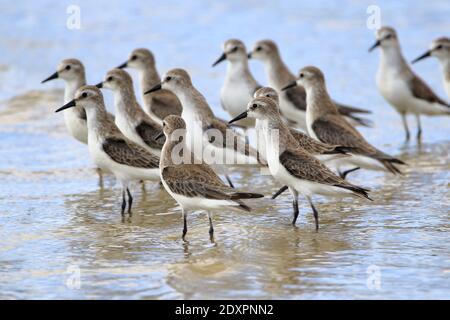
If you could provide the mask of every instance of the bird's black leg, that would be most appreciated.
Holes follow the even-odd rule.
[[[133,199],[133,198],[129,189],[129,188],[126,189],[128,196],[128,212],[130,216],[132,215],[131,210]]]
[[[234,188],[234,186],[228,174],[225,174],[225,177],[228,183],[231,188]]]
[[[99,168],[96,169],[98,176],[99,181],[98,179],[98,181],[100,189],[103,189],[104,185],[103,178],[103,173],[101,169]]]
[[[214,243],[214,231],[212,219],[210,212],[208,211],[209,224],[210,226],[209,231],[210,239],[211,243]]]
[[[186,242],[185,238],[187,231],[187,216],[185,212],[184,213],[184,209],[182,209],[183,223],[183,228],[182,239],[185,243]]]
[[[421,142],[422,136],[422,129],[421,125],[420,116],[418,115],[416,115],[417,127],[417,139],[420,143]]]
[[[121,215],[124,216],[126,207],[126,201],[125,190],[123,190],[122,193],[122,200]]]
[[[289,188],[293,197],[293,219],[292,224],[295,226],[299,213],[298,202],[298,192],[294,189],[293,188]]]
[[[310,204],[313,211],[313,213],[315,221],[315,228],[317,232],[319,228],[319,223],[318,212],[314,205],[313,204],[311,199],[309,197],[308,200]]]
[[[406,141],[408,142],[410,139],[410,134],[407,121],[406,114],[401,114],[402,118],[402,120],[404,127],[406,135]]]
[[[343,179],[345,179],[348,174],[352,172],[356,171],[360,169],[360,167],[356,167],[342,172],[339,171],[339,176]]]
[[[288,186],[284,186],[282,187],[273,195],[271,199],[275,199],[281,194],[288,189]]]

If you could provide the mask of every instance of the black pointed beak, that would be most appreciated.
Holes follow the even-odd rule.
[[[368,52],[371,52],[372,51],[379,46],[380,46],[381,42],[382,41],[378,40],[368,49]]]
[[[144,95],[147,94],[157,91],[162,89],[162,87],[161,83],[154,86],[154,87],[144,93]]]
[[[413,64],[421,60],[431,56],[431,51],[428,51],[426,52],[420,56],[410,62]]]
[[[283,91],[284,91],[293,87],[297,86],[297,85],[296,81],[293,81],[291,82],[287,85],[280,90]]]
[[[67,103],[55,111],[55,113],[56,113],[69,108],[77,106],[76,105],[76,104],[75,100],[71,100],[71,101]]]
[[[225,60],[226,60],[226,55],[224,52],[212,65],[212,67],[214,67],[218,64]]]
[[[162,131],[158,133],[154,138],[155,142],[156,141],[160,139],[164,136],[164,132]]]
[[[228,124],[231,124],[242,119],[247,118],[248,114],[247,115],[247,111],[245,111],[228,122]]]
[[[95,86],[100,89],[103,88],[103,82],[100,82],[95,85]]]
[[[249,52],[247,55],[248,59],[252,59],[252,52]]]
[[[116,67],[119,69],[127,68],[128,64],[128,61],[125,62],[118,66]]]
[[[56,72],[44,80],[40,82],[43,83],[50,81],[54,79],[57,79],[59,77],[58,72]]]

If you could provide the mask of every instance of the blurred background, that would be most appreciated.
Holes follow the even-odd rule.
[[[390,25],[397,29],[405,58],[409,61],[425,51],[433,39],[450,34],[450,5],[448,1],[275,1],[252,0],[242,1],[41,1],[0,1],[0,180],[0,298],[344,298],[449,298],[450,250],[448,239],[450,202],[449,117],[423,119],[424,143],[420,148],[414,143],[403,145],[404,136],[399,115],[380,97],[375,85],[375,75],[379,60],[379,51],[366,52],[374,40],[374,30],[367,28],[368,6],[377,5],[381,13],[381,25]],[[52,112],[62,104],[63,81],[40,82],[54,72],[59,61],[66,58],[78,58],[85,64],[89,84],[99,82],[108,70],[124,62],[133,48],[146,47],[154,52],[160,74],[175,66],[189,70],[197,88],[203,93],[218,116],[228,119],[219,102],[219,91],[225,75],[225,63],[211,69],[211,64],[221,55],[223,41],[238,37],[250,48],[259,39],[273,39],[278,43],[283,59],[293,72],[306,65],[316,65],[325,72],[329,91],[337,101],[371,110],[375,128],[360,130],[372,144],[410,163],[404,176],[394,178],[386,173],[356,172],[353,181],[374,190],[375,203],[343,202],[319,202],[322,217],[320,233],[314,233],[311,214],[303,202],[299,228],[290,228],[291,203],[288,196],[256,204],[254,214],[224,213],[215,217],[217,246],[207,243],[207,220],[203,214],[192,214],[189,248],[181,245],[181,212],[171,198],[155,186],[148,186],[147,193],[138,194],[133,222],[126,224],[120,222],[114,178],[107,177],[104,189],[100,189],[86,148],[68,135],[61,116]],[[249,170],[232,174],[237,185],[268,194],[278,189],[276,183]],[[414,70],[442,97],[448,100],[442,86],[440,69],[436,59],[428,59],[414,66]],[[80,29],[67,28],[71,5],[80,9]],[[251,70],[261,84],[267,84],[261,63],[250,61]],[[107,106],[112,111],[112,94],[105,90]]]

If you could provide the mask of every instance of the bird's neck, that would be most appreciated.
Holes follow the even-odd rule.
[[[104,106],[99,106],[97,107],[92,107],[86,108],[87,123],[88,129],[88,135],[91,136],[91,135],[99,137],[103,137],[108,131],[110,125],[108,117],[107,112]]]
[[[160,166],[161,168],[173,165],[177,165],[185,163],[191,163],[192,154],[188,149],[185,142],[186,137],[185,134],[182,134],[182,140],[180,141],[180,135],[166,137],[166,141],[162,149],[160,160]]]
[[[382,48],[381,52],[380,67],[385,70],[393,70],[401,72],[405,70],[409,70],[409,67],[407,63],[402,54],[401,49],[399,45],[391,47]]]
[[[174,92],[180,101],[182,105],[183,111],[183,119],[187,113],[194,114],[195,118],[203,122],[206,122],[211,119],[214,118],[214,114],[208,104],[205,98],[194,86],[190,86]]]
[[[289,127],[283,122],[280,116],[276,117],[273,116],[269,118],[262,120],[264,129],[263,131],[265,135],[266,140],[268,144],[272,149],[276,148],[278,150],[270,150],[270,152],[279,152],[280,155],[285,149],[288,143],[288,140],[290,133]]]
[[[236,80],[234,79],[240,80],[243,78],[251,77],[251,75],[249,69],[247,60],[241,60],[237,61],[230,61],[227,65],[226,80]]]
[[[295,80],[295,78],[278,54],[270,59],[265,61],[263,64],[269,81],[270,86],[271,86],[277,90],[281,90],[281,88],[285,86],[289,83]]]
[[[337,108],[331,99],[327,91],[325,83],[317,83],[307,86],[306,88],[307,116],[314,120],[324,115],[329,114],[338,114]]]
[[[155,67],[150,65],[148,65],[143,69],[139,69],[138,72],[140,80],[141,87],[142,93],[144,93],[152,88],[156,85],[160,83],[161,81],[160,77]]]
[[[450,56],[448,57],[440,58],[439,60],[442,69],[444,82],[450,82]]]
[[[83,86],[86,85],[86,80],[84,76],[80,76],[75,79],[71,79],[71,80],[65,82],[64,100],[64,104],[74,99],[75,94],[78,89]]]
[[[137,102],[134,92],[133,88],[129,86],[121,86],[120,88],[114,91],[114,102],[117,114],[123,113],[127,115],[133,114],[136,112]]]

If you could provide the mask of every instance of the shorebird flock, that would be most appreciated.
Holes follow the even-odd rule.
[[[277,44],[270,40],[257,41],[249,53],[241,40],[231,39],[224,43],[222,53],[212,66],[227,62],[225,78],[220,94],[221,107],[231,116],[229,122],[217,117],[203,95],[194,85],[188,72],[180,68],[169,70],[160,78],[152,52],[143,48],[133,50],[125,62],[106,73],[102,81],[95,85],[87,85],[84,66],[78,59],[67,59],[59,62],[56,72],[42,82],[58,79],[65,81],[64,105],[55,111],[63,113],[69,134],[78,141],[88,145],[89,153],[100,175],[104,172],[113,174],[122,187],[121,217],[131,216],[133,199],[129,184],[149,180],[164,187],[168,194],[180,205],[183,219],[182,240],[186,241],[188,211],[204,210],[208,213],[210,241],[214,242],[212,211],[225,208],[250,211],[247,199],[261,198],[265,195],[235,188],[229,174],[230,170],[238,170],[242,164],[267,169],[271,176],[282,188],[272,196],[272,200],[288,189],[292,197],[294,227],[299,214],[299,194],[309,202],[315,221],[315,229],[319,230],[319,213],[313,202],[314,194],[328,198],[358,197],[371,202],[369,190],[348,181],[348,174],[356,170],[381,170],[397,175],[406,163],[370,144],[355,126],[372,127],[372,122],[367,117],[371,111],[336,102],[327,91],[325,76],[319,68],[312,66],[302,67],[296,76],[286,67]],[[418,142],[422,139],[421,115],[450,115],[450,104],[435,94],[425,82],[414,73],[402,54],[397,34],[392,27],[381,27],[376,34],[376,43],[368,50],[381,49],[381,57],[376,82],[379,92],[400,115],[406,134],[406,140],[411,139],[406,116],[412,114],[416,118]],[[432,56],[437,57],[442,65],[445,90],[450,97],[450,38],[439,38],[430,45],[429,50],[415,59],[413,63]],[[266,73],[268,85],[263,87],[253,77],[248,64],[249,59],[261,60]],[[142,105],[138,101],[134,91],[133,80],[125,69],[136,69],[139,77]],[[107,112],[101,89],[111,90],[114,97],[114,115]],[[255,146],[250,145],[249,130],[255,130],[256,136]]]

